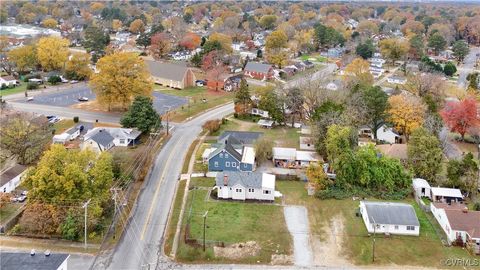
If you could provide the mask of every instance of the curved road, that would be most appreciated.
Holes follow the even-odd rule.
[[[164,146],[156,158],[152,169],[145,182],[135,206],[134,212],[130,223],[126,228],[121,239],[112,254],[98,260],[93,269],[155,269],[162,258],[161,254],[162,238],[164,233],[169,212],[174,196],[176,183],[179,177],[183,163],[189,147],[201,131],[202,124],[208,120],[221,118],[233,112],[233,103],[209,111],[185,123],[176,125],[170,139]]]

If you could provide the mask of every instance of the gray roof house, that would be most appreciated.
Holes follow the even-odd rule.
[[[233,171],[226,171],[217,174],[215,188],[217,191],[217,197],[221,199],[246,200],[260,200],[273,201],[277,197],[282,195],[280,193],[275,191],[275,175],[264,173]]]
[[[239,143],[244,144],[253,144],[263,133],[259,132],[255,132],[237,131],[225,131],[219,136],[218,141],[218,142],[222,142],[228,137],[236,139]]]
[[[145,60],[147,67],[151,74],[152,80],[157,84],[169,87],[178,89],[182,89],[195,86],[196,77],[191,69],[185,65],[148,60]]]
[[[52,254],[48,251],[36,255],[34,249],[30,254],[26,253],[4,252],[0,252],[0,269],[5,270],[67,270],[68,259],[70,255],[61,253],[57,254]]]
[[[273,73],[273,69],[272,65],[260,63],[258,62],[252,62],[252,61],[247,63],[244,69],[244,76],[247,78],[251,78],[263,80],[267,80],[272,78],[274,74]]]
[[[360,201],[360,212],[366,226],[368,233],[380,233],[389,234],[408,235],[419,236],[420,225],[414,209],[411,204],[391,202],[382,202]]]
[[[27,167],[19,164],[17,164],[12,167],[8,169],[1,173],[0,178],[0,192],[9,193],[16,189],[16,188],[20,183],[23,175],[27,169]]]
[[[141,133],[139,130],[135,129],[122,128],[104,127],[99,127],[89,130],[84,136],[84,142],[81,149],[89,148],[94,151],[99,152],[105,151],[115,146],[127,146],[135,144],[138,140]]]

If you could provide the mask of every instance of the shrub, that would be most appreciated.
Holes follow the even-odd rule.
[[[26,89],[27,87],[27,91],[28,90],[38,89],[39,87],[39,85],[38,84],[33,82],[29,82],[27,85]]]
[[[7,85],[4,83],[2,83],[0,89],[3,90],[7,88]]]
[[[476,211],[480,211],[480,201],[478,202],[476,202],[473,206],[473,210]]]
[[[53,85],[55,85],[61,82],[61,78],[59,76],[55,75],[54,76],[50,76],[48,79],[48,82],[52,84]]]
[[[74,123],[78,123],[79,121],[79,117],[78,116],[74,116],[73,119]]]
[[[234,118],[238,118],[238,113],[235,112],[234,114]]]
[[[210,134],[215,132],[219,130],[221,125],[221,120],[217,119],[215,120],[210,120],[206,122],[205,123],[202,127],[207,130],[208,130]]]

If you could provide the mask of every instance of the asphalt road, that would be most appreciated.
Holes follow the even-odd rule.
[[[233,104],[228,104],[205,113],[190,121],[176,126],[170,139],[163,147],[156,159],[152,169],[144,184],[140,195],[134,207],[134,214],[122,237],[111,256],[102,256],[97,262],[93,269],[112,269],[116,270],[127,269],[155,269],[156,265],[164,259],[160,252],[163,240],[162,239],[165,229],[170,207],[173,202],[175,189],[188,148],[201,131],[202,124],[208,120],[221,118],[233,112]],[[157,269],[164,269],[162,266]]]
[[[47,93],[41,93],[34,95],[34,101],[27,101],[25,97],[23,97],[11,100],[11,102],[45,105],[59,107],[68,107],[81,102],[77,100],[82,97],[86,97],[90,100],[94,100],[96,96],[86,84],[80,84],[66,89],[55,91],[51,91]],[[158,113],[163,114],[167,109],[167,105],[170,109],[174,109],[188,102],[186,98],[155,92],[153,92],[153,104]]]
[[[468,84],[467,83],[466,78],[469,74],[473,72],[475,62],[477,58],[477,54],[480,54],[480,47],[472,47],[470,50],[469,54],[465,57],[463,65],[459,67],[459,71],[458,86],[464,89],[466,88]]]

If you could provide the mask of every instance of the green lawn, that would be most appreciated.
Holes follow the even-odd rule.
[[[204,166],[202,156],[203,152],[211,145],[208,143],[202,143],[195,154],[195,161],[193,169],[194,172],[203,172]]]
[[[172,210],[171,215],[171,219],[168,228],[167,228],[165,245],[164,246],[165,254],[169,255],[172,249],[174,237],[179,219],[181,208],[181,206],[185,191],[186,180],[181,180],[179,183]]]
[[[0,223],[7,221],[15,212],[16,211],[20,208],[21,204],[19,203],[8,203],[1,207],[0,210]]]
[[[330,224],[333,218],[339,215],[343,220],[344,230],[340,234],[342,238],[342,255],[351,262],[360,265],[372,265],[372,237],[368,235],[363,220],[355,215],[359,202],[351,199],[339,200],[321,200],[308,196],[303,182],[285,181],[277,181],[277,189],[284,195],[284,199],[287,204],[303,204],[308,208],[310,228],[313,235],[317,236],[323,242],[331,231],[325,230],[325,226]],[[420,223],[420,236],[394,236],[386,237],[382,235],[377,235],[376,240],[375,265],[388,265],[392,264],[401,265],[421,266],[438,268],[445,267],[444,263],[447,258],[467,258],[474,259],[479,257],[469,256],[466,250],[456,247],[444,247],[437,232],[441,233],[441,229],[432,216],[427,217],[427,214],[420,210],[413,199],[407,199],[403,201],[413,205]]]
[[[159,86],[155,86],[155,90],[161,93],[183,97],[188,98],[188,104],[182,106],[173,111],[171,115],[171,121],[182,121],[189,117],[194,116],[204,111],[219,105],[227,103],[233,101],[234,93],[230,93],[222,91],[214,92],[216,91],[207,91],[207,89],[203,87],[196,87],[188,88],[181,90],[169,89]],[[204,103],[203,99],[207,100]]]
[[[284,220],[282,207],[276,205],[226,201],[206,201],[208,195],[206,190],[190,190],[188,197],[188,201],[184,219],[184,226],[189,220],[191,238],[198,239],[200,245],[203,234],[203,215],[208,209],[206,236],[206,240],[224,242],[225,245],[249,241],[255,241],[260,245],[261,249],[258,256],[251,256],[235,261],[231,259],[214,256],[213,247],[209,244],[205,253],[199,245],[195,247],[184,243],[184,241],[180,241],[177,255],[177,259],[182,262],[197,262],[228,263],[268,264],[271,260],[271,255],[276,253],[281,254],[290,254],[292,246],[290,237]],[[185,225],[182,230],[182,240],[185,232]]]
[[[53,125],[55,130],[55,134],[60,134],[64,132],[66,130],[74,126],[75,123],[74,123],[73,119],[64,119],[57,122]]]
[[[22,84],[14,88],[8,89],[0,90],[0,96],[7,96],[13,94],[24,92],[25,92],[27,84],[28,83],[20,83]]]
[[[327,60],[327,58],[319,55],[303,55],[299,57],[301,58],[300,59],[304,61],[309,59],[312,58],[315,60],[313,61],[322,62],[326,62]]]
[[[215,184],[215,178],[211,177],[194,177],[190,179],[190,187],[213,187]]]

